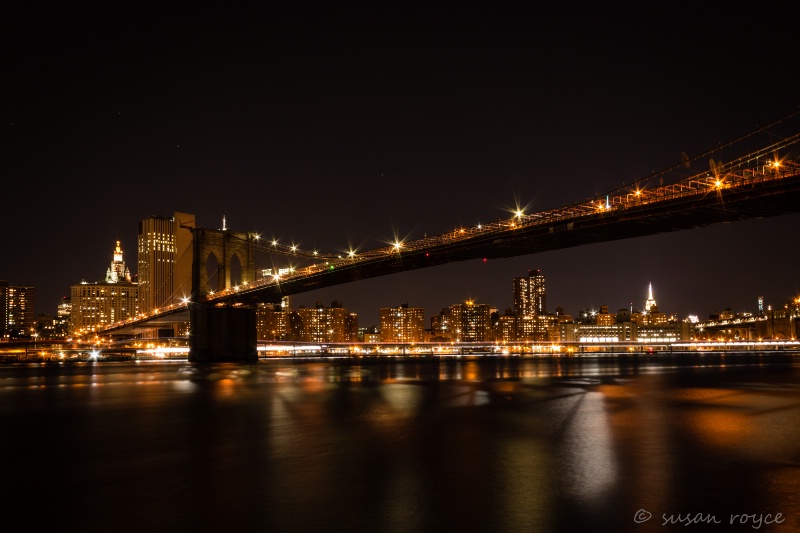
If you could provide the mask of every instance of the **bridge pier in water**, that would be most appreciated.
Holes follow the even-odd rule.
[[[251,307],[216,307],[193,302],[189,307],[190,315],[189,362],[255,362],[257,358],[256,310]]]

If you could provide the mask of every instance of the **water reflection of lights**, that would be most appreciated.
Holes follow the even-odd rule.
[[[616,482],[618,465],[613,449],[613,441],[604,401],[604,394],[597,392],[586,392],[577,399],[574,413],[565,422],[566,426],[562,445],[565,461],[566,486],[572,491],[574,495],[589,504],[600,504],[602,496]]]

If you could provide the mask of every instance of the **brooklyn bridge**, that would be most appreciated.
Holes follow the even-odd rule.
[[[553,209],[529,213],[519,210],[493,222],[466,227],[459,226],[440,234],[407,241],[399,240],[367,250],[349,250],[337,253],[305,250],[260,238],[258,234],[192,227],[193,253],[192,294],[161,309],[146,310],[134,319],[117,323],[100,333],[108,335],[130,335],[145,328],[190,321],[193,329],[205,329],[210,308],[235,313],[262,302],[278,302],[285,296],[375,277],[466,260],[513,257],[584,245],[800,212],[800,133],[756,148],[724,162],[709,158],[710,152],[690,159],[684,154],[681,162],[663,171],[605,194]],[[259,254],[293,256],[293,266],[279,270],[256,266],[255,256]],[[212,253],[218,261],[216,288],[209,283],[207,264]],[[702,171],[685,175],[699,160]],[[238,281],[231,276],[233,261],[238,267]],[[676,180],[669,179],[677,174],[685,174]]]

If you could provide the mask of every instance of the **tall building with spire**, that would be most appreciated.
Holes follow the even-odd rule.
[[[644,308],[646,313],[658,312],[658,308],[653,295],[652,283],[653,282],[649,283],[648,297],[645,303]]]
[[[113,252],[113,259],[110,266],[107,270],[104,281],[91,283],[83,282],[71,286],[70,332],[74,335],[86,336],[120,321],[135,317],[138,313],[138,287],[136,283],[131,282],[130,272],[125,264],[119,240]]]
[[[106,275],[106,282],[110,283],[127,282],[131,282],[131,274],[123,259],[123,253],[120,246],[120,241],[116,241],[116,247],[114,251],[113,259]]]

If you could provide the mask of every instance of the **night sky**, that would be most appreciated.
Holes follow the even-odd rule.
[[[146,216],[193,212],[200,226],[219,228],[225,215],[229,230],[254,231],[301,247],[339,250],[382,246],[396,235],[418,237],[503,218],[518,204],[533,212],[587,199],[681,162],[681,153],[696,156],[798,110],[796,31],[789,2],[548,2],[263,2],[259,8],[233,2],[43,2],[7,0],[0,4],[3,91],[2,204],[3,229],[0,233],[0,279],[37,288],[37,313],[53,313],[72,283],[103,280],[118,239],[135,274],[137,223]],[[662,312],[705,317],[720,310],[755,311],[758,295],[775,307],[800,294],[799,214],[498,260],[465,262],[367,280],[295,296],[293,307],[340,299],[366,326],[378,323],[378,308],[403,304],[425,307],[427,316],[468,298],[503,309],[512,304],[512,279],[538,267],[548,279],[548,312],[560,305],[572,315],[585,308],[643,306],[650,281]]]

